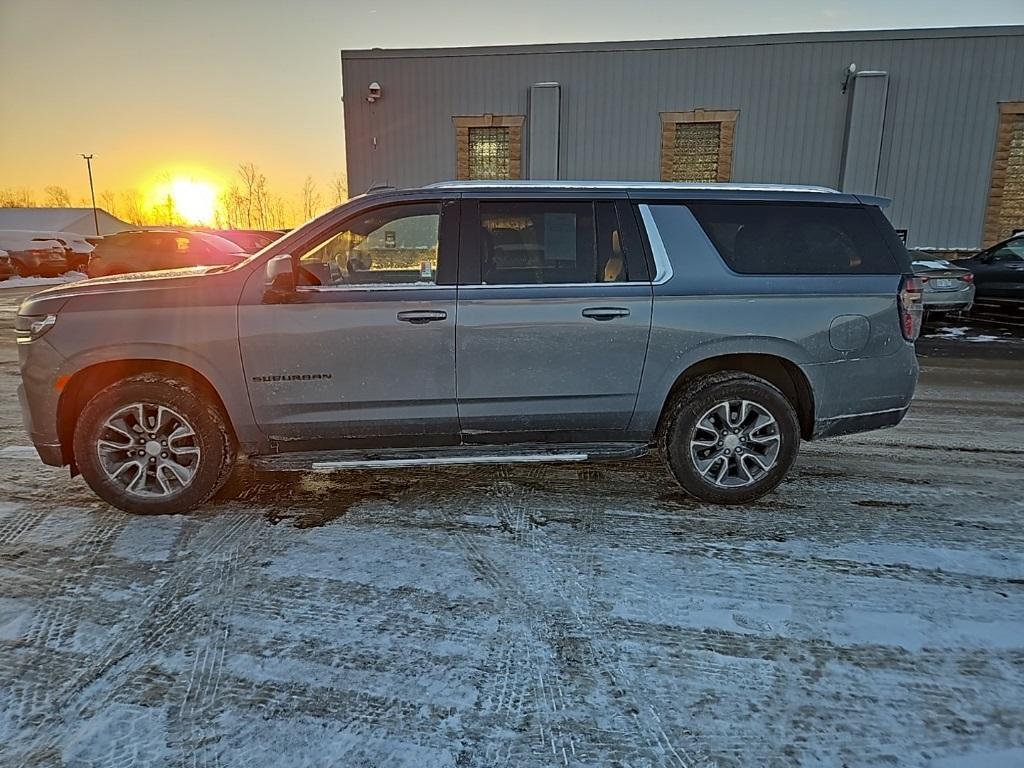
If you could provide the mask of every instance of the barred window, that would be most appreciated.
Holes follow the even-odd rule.
[[[456,178],[466,180],[497,180],[521,178],[522,164],[522,133],[525,115],[478,115],[453,117],[456,135]]]
[[[510,129],[506,127],[470,127],[468,136],[469,170],[469,178],[487,180],[510,179]]]
[[[692,182],[717,182],[718,175],[721,126],[720,122],[705,122],[703,123],[677,123],[670,161],[671,181]]]
[[[735,110],[697,110],[683,113],[662,113],[661,180],[666,181],[691,182],[705,183],[730,181],[732,176],[732,158],[735,127],[739,112]]]

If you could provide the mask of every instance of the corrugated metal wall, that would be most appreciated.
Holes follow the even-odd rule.
[[[455,134],[450,117],[462,114],[528,114],[529,86],[554,81],[561,85],[560,175],[572,179],[653,180],[659,176],[660,112],[696,109],[739,109],[733,169],[734,181],[838,184],[848,99],[840,89],[845,68],[853,61],[859,69],[889,72],[889,87],[876,193],[894,198],[890,216],[897,227],[908,229],[910,246],[973,247],[980,244],[1000,101],[1024,100],[1024,27],[995,30],[794,35],[745,43],[742,39],[592,46],[606,50],[538,46],[503,49],[408,52],[342,52],[349,183],[354,194],[378,182],[408,187],[455,176]],[[372,104],[365,102],[366,86],[373,80],[383,85],[383,98]]]

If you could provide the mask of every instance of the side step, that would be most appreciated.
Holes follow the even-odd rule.
[[[391,468],[422,466],[553,462],[572,462],[637,458],[648,454],[649,446],[644,443],[594,443],[590,444],[539,444],[459,446],[416,449],[388,449],[296,452],[252,457],[249,464],[256,469],[267,471],[308,471],[327,472],[346,469]]]

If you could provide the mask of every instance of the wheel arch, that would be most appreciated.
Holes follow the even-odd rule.
[[[777,387],[788,399],[796,411],[803,439],[810,439],[814,430],[815,403],[813,390],[807,377],[797,364],[787,358],[772,354],[743,352],[723,354],[705,358],[692,364],[678,375],[664,402],[658,422],[658,433],[664,428],[665,418],[679,395],[695,380],[705,375],[727,371],[735,371],[760,377]]]
[[[69,378],[62,388],[57,408],[57,429],[64,463],[74,465],[73,438],[79,415],[87,403],[98,393],[108,386],[126,378],[142,374],[158,374],[184,382],[211,399],[224,415],[224,421],[231,433],[231,438],[237,442],[238,438],[228,410],[220,394],[207,377],[195,369],[182,363],[158,359],[127,359],[94,363],[78,371]]]

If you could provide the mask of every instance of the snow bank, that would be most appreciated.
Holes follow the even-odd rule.
[[[6,280],[0,281],[0,289],[28,287],[35,286],[47,286],[75,282],[87,279],[87,275],[79,272],[71,271],[57,277],[43,278],[45,277],[13,277]]]

